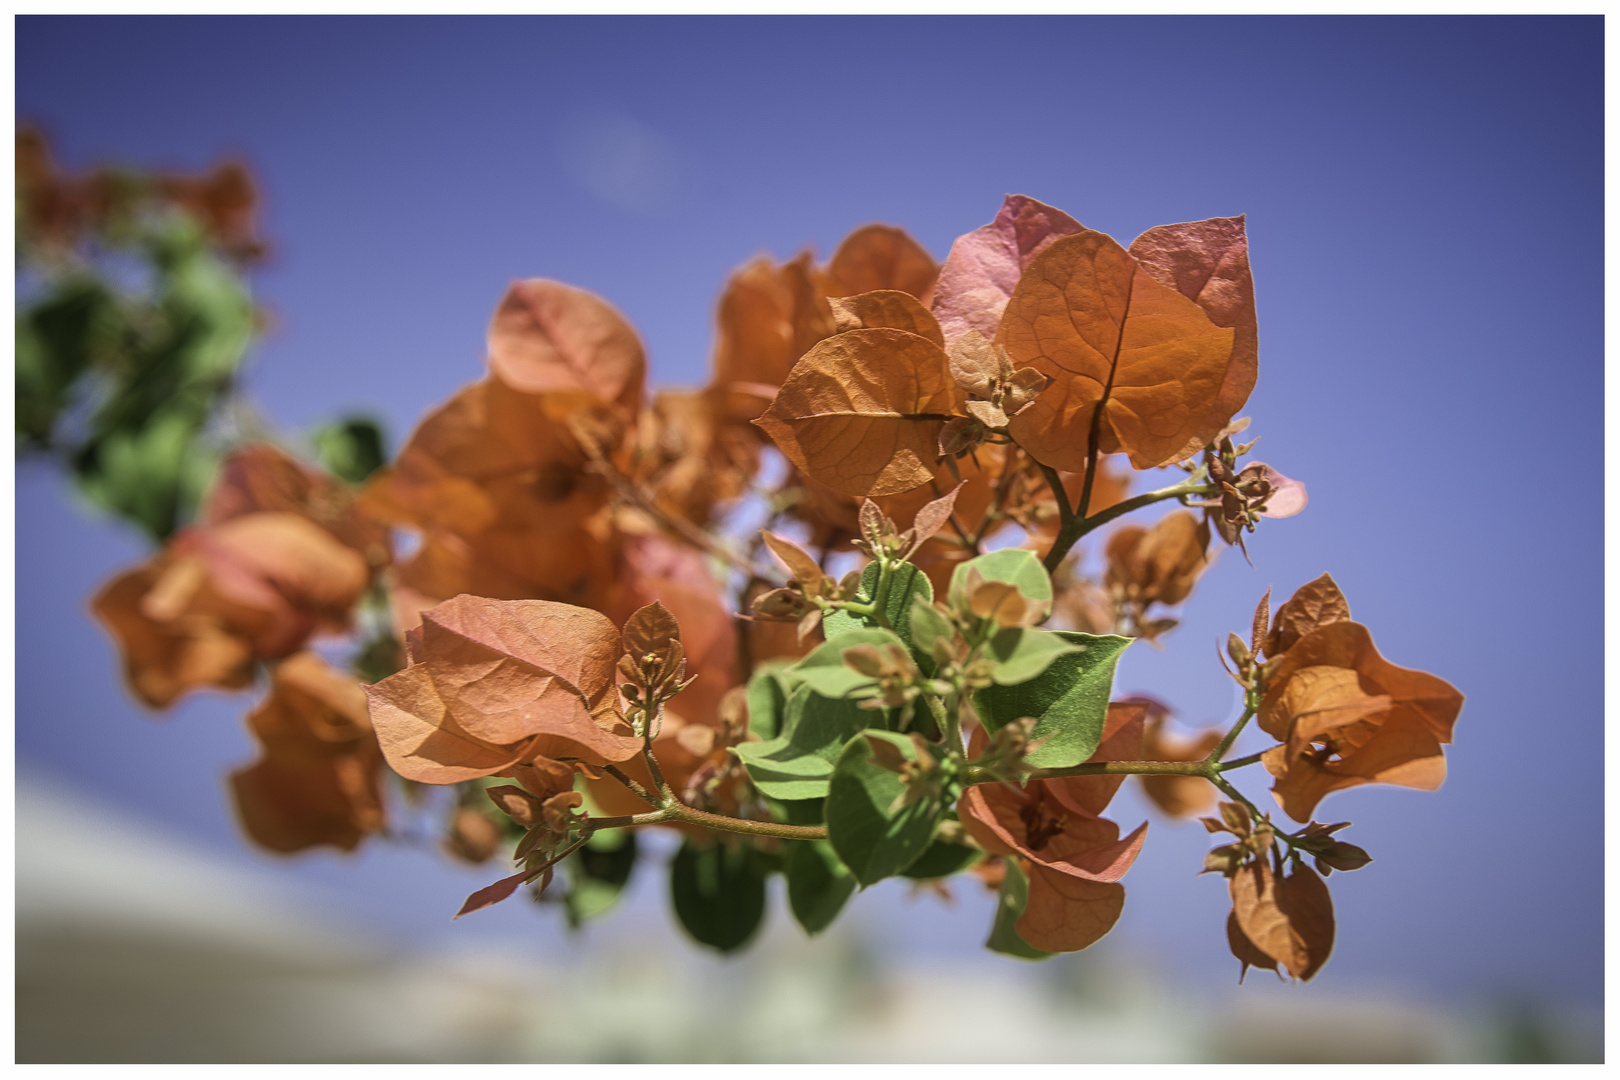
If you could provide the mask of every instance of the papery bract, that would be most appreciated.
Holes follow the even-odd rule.
[[[413,647],[413,664],[368,689],[372,719],[388,763],[403,776],[426,783],[451,783],[496,773],[530,758],[570,759],[596,765],[627,760],[638,752],[640,745],[619,714],[614,668],[622,651],[618,628],[599,612],[546,601],[501,601],[462,595],[424,612],[419,646]]]
[[[1438,789],[1446,774],[1442,743],[1448,743],[1464,698],[1448,683],[1432,675],[1390,664],[1379,655],[1366,628],[1351,621],[1325,623],[1292,644],[1269,676],[1258,719],[1261,728],[1285,744],[1265,753],[1263,764],[1277,780],[1273,793],[1286,813],[1297,821],[1308,821],[1320,799],[1330,792],[1367,783],[1388,783],[1428,790]]]
[[[993,222],[956,239],[941,270],[933,299],[933,309],[948,342],[973,329],[993,340],[1004,309],[1021,276],[1035,256],[1060,237],[1080,232],[1085,228],[1064,212],[1022,195],[1008,195]]]
[[[639,337],[620,313],[600,297],[584,290],[545,278],[514,282],[497,308],[488,332],[489,366],[495,377],[515,390],[528,393],[580,392],[633,413],[640,403],[645,375],[645,356]]]
[[[269,695],[248,717],[248,726],[261,745],[260,761],[231,775],[231,783],[242,825],[257,844],[276,852],[293,852],[321,844],[352,851],[365,836],[381,829],[386,819],[378,780],[383,760],[367,714],[365,694],[357,680],[333,670],[314,653],[301,651],[276,666]]]
[[[1129,253],[1154,278],[1198,303],[1215,326],[1234,329],[1231,356],[1216,399],[1216,412],[1231,418],[1244,406],[1256,382],[1258,362],[1257,323],[1244,216],[1160,226],[1147,230],[1131,243]],[[1188,457],[1204,445],[1188,443]]]
[[[1082,470],[1090,453],[1124,451],[1138,470],[1165,465],[1189,456],[1188,446],[1209,441],[1231,417],[1216,400],[1232,354],[1233,330],[1215,326],[1196,303],[1157,281],[1108,236],[1088,230],[1057,240],[1029,264],[1003,314],[996,341],[1006,347],[1016,366],[1033,366],[1053,381],[1009,428],[1017,442],[1045,465],[1072,471]]]
[[[821,342],[800,360],[768,410],[756,421],[795,465],[815,479],[848,495],[877,496],[907,491],[927,483],[936,474],[939,429],[949,417],[961,414],[966,398],[951,377],[945,352],[927,339],[899,330],[883,328],[850,330]]]

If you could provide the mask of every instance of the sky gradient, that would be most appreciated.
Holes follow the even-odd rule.
[[[530,18],[19,18],[16,22],[17,118],[42,124],[70,167],[110,161],[196,170],[239,153],[261,178],[272,259],[253,279],[274,326],[250,357],[247,390],[288,437],[354,407],[381,415],[397,445],[424,412],[481,374],[484,325],[511,279],[550,276],[596,291],[622,309],[646,339],[654,384],[700,384],[713,340],[713,306],[727,274],[756,253],[820,252],[871,220],[903,225],[941,260],[954,237],[991,220],[1005,192],[1028,193],[1125,242],[1154,224],[1247,213],[1260,320],[1260,381],[1248,405],[1260,458],[1309,485],[1309,509],[1252,537],[1253,569],[1227,551],[1196,591],[1166,652],[1133,646],[1116,686],[1164,697],[1190,725],[1230,721],[1237,703],[1211,644],[1241,626],[1268,584],[1281,596],[1328,569],[1388,660],[1443,676],[1468,695],[1440,793],[1373,787],[1331,796],[1322,809],[1378,860],[1361,873],[1333,877],[1339,945],[1316,985],[1383,987],[1459,1000],[1493,993],[1600,1004],[1603,978],[1602,383],[1602,20],[1596,17]],[[236,858],[272,862],[237,841],[223,775],[252,756],[240,699],[202,693],[152,720],[119,688],[114,650],[84,610],[98,582],[146,553],[132,532],[88,517],[49,468],[21,469],[17,489],[17,767],[91,785],[105,798]],[[482,878],[417,853],[372,849],[353,860],[322,854],[287,862],[288,870],[404,936],[471,934],[571,950],[556,919],[514,904],[450,926],[446,916]],[[1201,828],[1153,822],[1116,936],[1180,981],[1228,988],[1235,970],[1221,931],[1228,903],[1218,880],[1193,877],[1208,842]],[[891,948],[975,956],[989,923],[979,896],[944,910],[881,888],[851,906]],[[650,872],[623,918],[668,920]],[[1110,814],[1129,829],[1149,813],[1129,788]]]

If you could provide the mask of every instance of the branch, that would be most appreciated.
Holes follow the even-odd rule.
[[[788,839],[823,840],[827,838],[826,826],[799,826],[732,818],[694,809],[679,803],[648,813],[591,819],[590,826],[592,831],[613,828],[628,828],[682,821],[720,831]]]
[[[1140,495],[1111,506],[1088,518],[1073,515],[1063,521],[1058,535],[1043,562],[1049,573],[1053,573],[1078,540],[1090,532],[1125,514],[1163,500],[1188,496],[1210,495],[1214,490],[1200,477],[1194,477],[1177,484]],[[1082,507],[1088,493],[1082,492]]]
[[[746,574],[755,575],[755,570],[747,560],[713,538],[704,530],[682,518],[666,513],[646,491],[621,473],[588,438],[576,438],[577,442],[582,446],[594,471],[608,480],[620,498],[649,516],[666,531],[691,546]]]

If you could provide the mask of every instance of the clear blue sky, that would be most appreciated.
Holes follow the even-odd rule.
[[[480,374],[484,323],[511,278],[550,275],[596,290],[622,308],[644,334],[658,383],[701,382],[724,275],[756,252],[821,251],[869,220],[904,225],[941,259],[953,237],[988,221],[1007,191],[1037,196],[1125,242],[1150,225],[1247,212],[1261,324],[1261,380],[1249,406],[1263,459],[1310,485],[1309,510],[1253,538],[1254,570],[1229,553],[1203,582],[1166,654],[1133,648],[1119,688],[1159,693],[1194,724],[1229,719],[1233,696],[1212,655],[1215,636],[1242,626],[1268,583],[1282,594],[1330,569],[1389,660],[1441,674],[1468,695],[1441,793],[1364,787],[1323,804],[1378,861],[1366,871],[1334,878],[1340,945],[1318,985],[1403,987],[1447,997],[1520,992],[1598,1003],[1602,992],[1602,20],[1596,17],[1364,18],[1145,17],[308,19],[17,18],[17,116],[43,124],[70,165],[114,161],[195,169],[240,152],[262,178],[274,258],[255,278],[277,326],[253,356],[249,390],[289,433],[359,405],[380,413],[399,439],[425,410]],[[71,778],[220,850],[238,851],[222,776],[250,755],[240,700],[206,695],[152,721],[118,688],[114,652],[83,608],[98,581],[144,553],[134,536],[86,518],[47,471],[24,469],[17,490],[18,766]],[[1201,828],[1153,825],[1118,934],[1156,952],[1176,979],[1229,984],[1221,884],[1191,877],[1207,844]],[[290,865],[404,933],[561,937],[556,922],[518,906],[469,931],[445,922],[472,878],[416,855],[380,852],[352,861],[317,855]],[[978,902],[921,920],[974,953],[985,930]],[[895,919],[898,948],[959,950]],[[892,894],[861,898],[879,917],[902,910]],[[1145,813],[1129,796],[1115,805],[1128,828]]]

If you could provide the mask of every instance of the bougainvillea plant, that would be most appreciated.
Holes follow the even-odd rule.
[[[962,873],[1000,894],[987,946],[1026,959],[1087,948],[1116,924],[1147,824],[1124,831],[1107,816],[1112,796],[1133,775],[1158,809],[1222,835],[1202,867],[1229,882],[1228,944],[1240,963],[1310,980],[1329,956],[1335,932],[1326,876],[1363,868],[1371,858],[1314,815],[1325,795],[1372,782],[1436,789],[1462,696],[1442,679],[1384,661],[1330,575],[1305,583],[1272,610],[1269,590],[1225,649],[1244,707],[1227,728],[1177,734],[1157,700],[1114,697],[1114,666],[1137,637],[1160,643],[1217,548],[1305,507],[1305,486],[1250,455],[1241,411],[1257,379],[1258,337],[1243,217],[1151,228],[1127,247],[1030,197],[1009,196],[992,222],[957,239],[942,267],[901,229],[871,224],[851,234],[828,261],[755,259],[723,287],[711,381],[703,389],[648,392],[639,336],[605,299],[550,279],[518,281],[499,302],[487,334],[488,373],[432,412],[384,467],[359,422],[321,434],[322,469],[258,439],[228,448],[197,514],[152,560],[113,578],[91,604],[122,649],[130,690],[158,710],[195,688],[268,688],[247,718],[262,756],[231,779],[247,835],[278,852],[402,837],[431,817],[452,857],[515,864],[461,907],[464,916],[526,890],[577,924],[608,909],[637,865],[639,830],[676,829],[681,844],[668,869],[674,912],[693,939],[724,952],[748,944],[765,918],[767,877],[783,874],[792,915],[810,935],[826,929],[858,891],[894,875],[935,884]],[[19,203],[23,234],[63,255],[83,240],[43,210],[83,201],[83,180],[60,175],[36,154]],[[1277,745],[1239,758],[1231,748],[1252,722]],[[1274,806],[1265,810],[1237,784],[1255,772],[1269,778]],[[1180,478],[1132,495],[1133,474],[1167,467]],[[1122,519],[1160,502],[1176,508],[1148,525]],[[1076,545],[1097,534],[1090,564]]]

